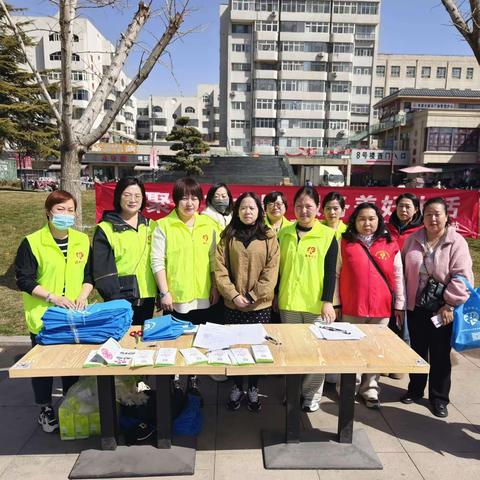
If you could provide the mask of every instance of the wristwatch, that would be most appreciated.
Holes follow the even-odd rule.
[[[168,293],[169,295],[169,291],[167,291],[163,293],[161,292],[159,292],[159,294],[160,298],[164,298]]]
[[[455,308],[454,306],[447,304],[445,304],[445,306],[449,311],[453,312]]]

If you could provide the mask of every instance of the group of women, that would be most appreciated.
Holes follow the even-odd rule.
[[[304,186],[297,191],[293,199],[294,222],[286,218],[287,200],[280,191],[271,192],[261,201],[255,192],[244,192],[235,202],[226,184],[216,184],[208,191],[206,208],[201,209],[204,196],[201,186],[191,177],[177,180],[173,190],[174,210],[158,221],[147,220],[141,213],[147,201],[143,184],[135,178],[124,178],[117,183],[114,194],[114,210],[105,212],[96,229],[91,248],[87,236],[73,229],[76,201],[68,192],[56,191],[48,197],[45,206],[48,224],[22,241],[16,259],[17,284],[24,293],[25,314],[33,345],[42,324],[41,317],[50,304],[70,308],[83,308],[94,285],[104,300],[126,298],[133,304],[133,324],[140,325],[154,314],[155,305],[178,318],[198,324],[208,321],[229,324],[284,322],[289,323],[333,322],[337,319],[354,323],[388,324],[392,320],[402,331],[407,324],[412,348],[431,364],[428,394],[434,415],[446,417],[450,382],[450,342],[454,306],[464,302],[469,296],[458,274],[473,282],[472,263],[466,242],[450,225],[445,202],[442,198],[429,199],[425,204],[422,218],[418,198],[407,192],[397,198],[395,211],[388,226],[374,203],[357,204],[346,225],[342,220],[345,213],[345,199],[338,192],[331,192],[321,201],[314,187]],[[237,410],[245,399],[248,409],[255,412],[261,410],[257,377],[249,375],[245,391],[243,377],[235,378],[227,404],[228,409]],[[41,409],[38,421],[46,431],[53,431],[58,425],[51,404],[52,379],[33,380],[35,398]],[[325,378],[322,374],[304,375],[301,391],[301,408],[308,413],[318,410]],[[357,377],[357,392],[368,408],[379,408],[378,375],[367,374]],[[422,301],[422,295],[433,279],[444,286],[438,312],[428,311]],[[408,390],[400,399],[406,404],[423,397],[428,375],[411,375]],[[430,319],[436,312],[444,325],[437,330]],[[190,377],[190,388],[198,393],[196,377]],[[63,384],[64,394],[74,379],[65,378]],[[325,220],[317,220],[321,212]]]

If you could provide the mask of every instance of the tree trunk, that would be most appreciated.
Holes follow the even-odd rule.
[[[77,201],[76,222],[77,228],[82,229],[82,204],[80,179],[81,173],[81,166],[80,162],[83,154],[74,144],[70,148],[61,152],[61,177],[60,188],[72,194]]]

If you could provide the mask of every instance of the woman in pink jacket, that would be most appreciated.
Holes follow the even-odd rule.
[[[453,311],[455,306],[464,303],[468,297],[468,293],[462,281],[455,276],[459,275],[464,276],[473,284],[472,261],[466,241],[449,223],[446,201],[442,198],[438,197],[427,200],[424,206],[423,218],[424,228],[414,233],[408,238],[402,251],[405,268],[405,273],[407,308],[407,318],[412,348],[423,358],[430,363],[429,386],[429,398],[434,416],[443,418],[447,417],[451,379],[450,347],[452,331]],[[407,392],[401,397],[401,401],[406,404],[413,403],[423,397],[427,381],[427,374],[411,374]],[[441,284],[437,290],[441,292],[438,296],[442,305],[437,311],[428,310],[422,302],[422,294],[427,284],[432,283],[431,279],[444,285],[443,293]],[[440,324],[437,329],[432,320],[436,315]]]

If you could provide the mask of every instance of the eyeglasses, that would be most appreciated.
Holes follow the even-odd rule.
[[[268,204],[267,202],[267,207],[271,208],[276,207],[276,208],[280,208],[286,205],[282,202],[269,202]]]
[[[123,192],[122,197],[129,200],[133,198],[136,200],[139,200],[143,198],[143,195],[141,194],[136,194],[124,193]]]

